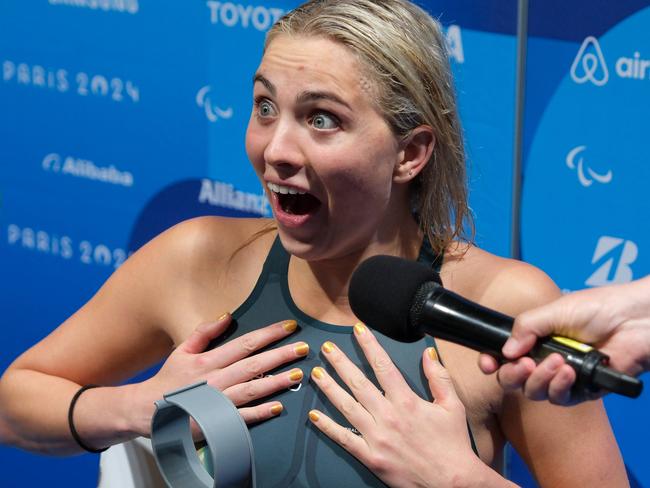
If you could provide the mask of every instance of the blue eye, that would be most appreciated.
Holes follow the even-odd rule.
[[[311,118],[311,123],[314,128],[321,130],[329,130],[338,128],[340,124],[337,118],[329,114],[321,112],[315,115]]]
[[[256,111],[256,115],[261,118],[272,117],[275,113],[273,106],[269,101],[265,99],[257,100],[255,102]]]

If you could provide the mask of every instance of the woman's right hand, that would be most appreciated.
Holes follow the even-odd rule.
[[[256,406],[244,407],[251,401],[262,398],[300,382],[304,374],[298,367],[274,376],[263,377],[264,373],[306,356],[310,348],[305,342],[297,342],[259,353],[253,354],[268,345],[284,338],[296,330],[297,324],[292,320],[275,323],[241,336],[209,351],[204,351],[209,343],[223,333],[231,323],[231,316],[226,314],[216,321],[199,325],[191,335],[172,352],[157,374],[136,386],[136,397],[145,404],[140,422],[142,435],[149,436],[155,401],[163,398],[163,394],[194,383],[205,381],[225,394],[239,408],[239,412],[246,423],[259,422],[277,415],[283,410],[280,402],[266,402]]]

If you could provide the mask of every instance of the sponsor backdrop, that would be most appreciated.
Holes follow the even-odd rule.
[[[647,118],[650,111],[650,38],[647,34],[650,23],[650,2],[646,0],[615,2],[604,0],[530,0],[527,81],[521,233],[522,258],[546,271],[564,291],[626,282],[650,274],[650,235],[646,221],[650,208],[646,194],[650,173],[647,144]],[[645,440],[650,436],[650,422],[647,415],[650,405],[650,391],[646,388],[640,399],[632,400],[616,396],[606,397],[605,403],[626,463],[632,486],[650,487],[650,469],[644,449]]]
[[[3,337],[0,372],[25,348],[42,338],[93,295],[104,280],[142,244],[176,222],[196,215],[270,216],[269,206],[245,156],[243,139],[251,107],[251,77],[259,60],[265,32],[282,14],[300,2],[286,0],[246,1],[96,0],[7,0],[0,5],[0,308]],[[644,29],[650,21],[649,1],[606,2],[531,0],[524,152],[524,176],[521,247],[523,258],[545,269],[562,288],[573,289],[626,281],[648,274],[648,232],[636,222],[648,205],[641,196],[650,171],[642,163],[644,117],[650,108],[650,43]],[[470,165],[471,204],[476,217],[478,244],[493,252],[508,256],[510,247],[517,34],[517,1],[432,0],[419,2],[443,21],[458,91]],[[60,460],[1,447],[2,486],[95,486],[98,480],[97,456],[85,455]],[[647,395],[641,401],[606,400],[634,485],[650,487],[650,469],[642,459],[641,439],[649,434],[641,413],[650,403]],[[509,468],[511,477],[527,486],[535,486],[514,456]]]

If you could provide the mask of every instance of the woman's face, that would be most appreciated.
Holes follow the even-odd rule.
[[[367,246],[382,239],[385,227],[394,225],[404,214],[395,209],[400,205],[408,205],[404,189],[396,193],[392,175],[401,155],[398,141],[373,103],[373,90],[370,81],[363,74],[354,55],[344,46],[322,37],[291,37],[282,35],[275,38],[268,47],[254,78],[254,105],[247,132],[246,147],[248,155],[269,196],[283,244],[289,252],[306,259],[327,259],[365,250]]]

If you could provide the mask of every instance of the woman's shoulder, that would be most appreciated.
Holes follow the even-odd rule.
[[[222,287],[232,276],[237,276],[239,280],[250,277],[251,281],[261,269],[264,259],[276,235],[274,221],[267,219],[244,219],[213,216],[204,216],[183,221],[169,228],[143,246],[122,266],[121,274],[133,275],[139,280],[146,280],[156,283],[168,283],[173,282],[175,291],[191,296],[202,290],[211,290]]]
[[[182,340],[200,323],[220,315],[226,310],[234,310],[253,288],[276,234],[272,219],[244,219],[207,216],[187,220],[174,225],[147,243],[125,262],[118,271],[120,289],[140,290],[140,303],[156,303],[157,313],[165,323],[164,327],[176,343]]]
[[[163,253],[169,259],[180,258],[186,266],[195,263],[205,265],[205,259],[229,260],[239,251],[248,247],[256,248],[257,246],[268,247],[275,234],[272,220],[259,218],[234,218],[215,216],[202,216],[183,221],[169,228],[144,246],[148,252]]]
[[[526,262],[509,258],[501,257],[468,243],[455,243],[446,252],[441,276],[445,286],[469,299],[511,315],[515,315],[527,309],[541,305],[558,297],[561,292],[548,275],[538,268]]]

